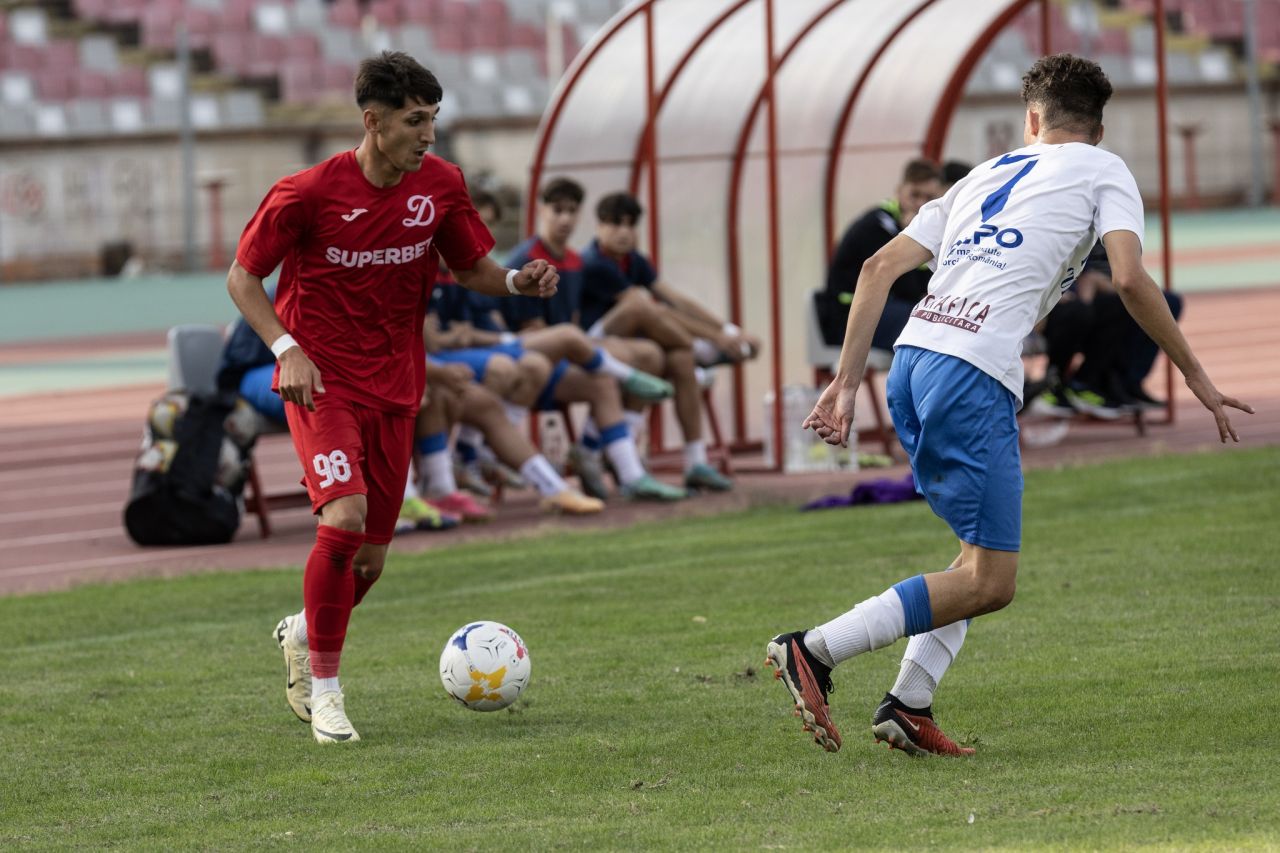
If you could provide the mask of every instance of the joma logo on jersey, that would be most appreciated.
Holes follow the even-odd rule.
[[[350,268],[361,268],[370,265],[406,264],[421,258],[425,255],[432,242],[432,237],[408,246],[363,251],[345,250],[331,246],[326,249],[325,257],[331,263]]]
[[[413,195],[407,201],[407,205],[412,216],[402,220],[402,224],[407,227],[420,227],[430,225],[435,219],[435,209],[431,196]]]

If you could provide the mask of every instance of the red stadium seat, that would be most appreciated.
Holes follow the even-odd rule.
[[[358,3],[354,0],[337,0],[330,6],[329,18],[331,23],[336,26],[355,29],[359,27],[362,17]]]
[[[38,94],[41,99],[48,101],[62,101],[73,97],[75,93],[75,74],[62,69],[55,68],[37,76],[34,82]]]

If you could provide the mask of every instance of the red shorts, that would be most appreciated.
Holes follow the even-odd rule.
[[[362,493],[367,499],[365,542],[384,546],[391,541],[403,499],[411,459],[415,417],[386,412],[329,395],[317,395],[315,413],[297,404],[285,404],[285,411],[293,442],[304,471],[303,479],[315,512],[333,499]]]

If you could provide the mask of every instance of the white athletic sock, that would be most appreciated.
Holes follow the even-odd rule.
[[[513,425],[518,427],[522,425],[529,411],[527,407],[520,406],[505,400],[504,399],[503,404],[506,415],[508,419]]]
[[[304,609],[295,616],[292,628],[295,640],[305,645],[308,641],[306,615]]]
[[[452,459],[447,449],[423,455],[420,458],[427,494],[433,497],[440,497],[454,493],[458,490],[453,471]]]
[[[831,656],[824,637],[819,630],[815,628],[806,632],[803,637],[804,642],[809,652],[816,656],[820,661],[830,667],[834,667],[835,663]]]
[[[312,701],[316,700],[319,696],[326,692],[340,690],[339,681],[337,676],[330,678],[313,678],[312,685]]]
[[[601,362],[594,372],[601,372],[621,380],[626,380],[635,372],[634,368],[613,356],[603,348],[598,348],[596,352],[600,356]]]
[[[416,484],[412,464],[408,473],[404,491],[404,500],[410,500],[419,497],[418,489]]]
[[[533,483],[543,497],[551,497],[564,491],[569,487],[545,457],[540,454],[535,454],[520,466],[520,474],[528,481]]]
[[[968,620],[962,620],[943,627],[910,637],[897,680],[890,692],[910,708],[922,709],[930,706],[938,684],[959,651],[967,634]]]
[[[705,442],[702,440],[687,442],[684,446],[684,465],[686,472],[697,465],[704,465],[708,464]]]
[[[646,476],[646,472],[642,464],[634,441],[628,432],[605,445],[604,451],[612,465],[622,485],[626,486]]]
[[[694,337],[692,348],[696,364],[700,366],[713,365],[725,357],[717,346],[708,339]]]
[[[471,425],[463,424],[458,427],[456,438],[456,443],[460,445],[464,444],[468,445],[477,450],[485,445],[484,436],[483,432],[476,427]]]
[[[905,614],[901,598],[895,589],[891,588],[885,592],[861,602],[851,610],[816,628],[825,642],[834,665],[860,654],[887,646],[905,635],[906,625]]]
[[[647,417],[646,410],[637,411],[629,409],[624,409],[623,415],[633,436],[639,435],[640,430],[646,425]]]

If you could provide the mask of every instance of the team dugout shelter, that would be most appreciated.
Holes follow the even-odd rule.
[[[581,246],[593,237],[595,201],[607,193],[627,188],[645,204],[641,250],[650,255],[662,276],[765,340],[763,359],[735,371],[733,383],[720,383],[716,405],[731,407],[734,446],[754,447],[752,414],[769,389],[773,392],[772,435],[782,435],[782,386],[810,375],[805,346],[810,291],[822,286],[830,254],[846,223],[893,189],[905,161],[918,156],[944,160],[951,120],[974,68],[992,43],[1019,15],[1039,13],[1041,53],[1052,53],[1049,0],[638,0],[615,15],[581,51],[553,94],[538,131],[531,169],[527,227],[533,231],[537,188],[550,177],[566,174],[584,184],[588,194],[574,244]],[[1169,225],[1164,3],[1154,0],[1158,159],[1165,287],[1171,284]]]

